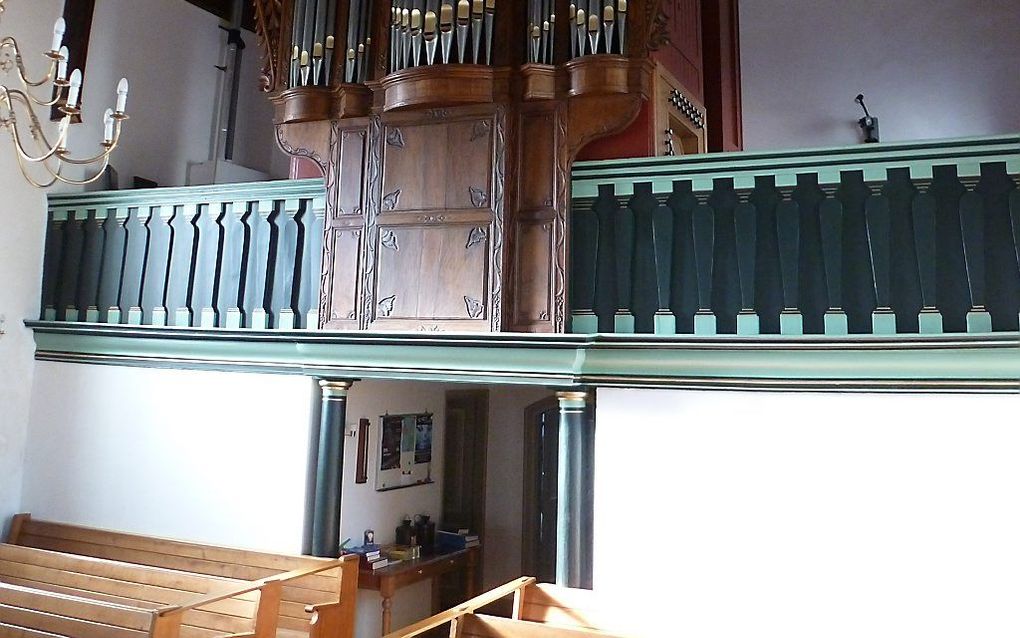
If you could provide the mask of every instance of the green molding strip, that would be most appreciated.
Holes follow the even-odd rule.
[[[942,164],[957,164],[960,178],[980,177],[980,163],[1005,162],[1008,174],[1020,174],[1020,134],[1000,136],[915,142],[874,144],[815,149],[796,149],[781,151],[716,153],[683,157],[665,157],[579,162],[574,165],[572,175],[573,195],[575,199],[596,198],[598,185],[613,184],[617,196],[632,196],[634,183],[651,182],[653,193],[670,193],[675,180],[692,180],[695,192],[711,191],[714,179],[733,178],[736,190],[753,188],[755,176],[775,175],[778,188],[795,186],[797,174],[817,174],[821,185],[838,184],[841,171],[863,170],[866,182],[885,181],[887,169],[908,168],[914,180],[927,180],[932,178],[932,167]]]
[[[864,336],[835,339],[823,337],[689,338],[624,335],[454,334],[269,331],[109,326],[92,324],[34,321],[25,323],[35,331],[38,360],[113,365],[292,374],[316,377],[390,379],[447,382],[537,385],[564,388],[591,386],[744,390],[870,392],[1020,392],[1020,334],[879,337]]]
[[[84,210],[94,210],[98,211],[146,206],[176,206],[214,202],[300,199],[326,197],[323,179],[305,179],[301,180],[284,180],[229,184],[90,192],[48,195],[50,214],[65,215],[69,212],[80,212]]]

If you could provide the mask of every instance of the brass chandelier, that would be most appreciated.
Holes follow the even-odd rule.
[[[120,79],[115,108],[107,109],[104,115],[104,136],[100,151],[92,157],[73,157],[67,148],[68,131],[73,119],[80,117],[81,69],[76,69],[68,76],[69,57],[67,47],[62,45],[66,25],[63,18],[59,18],[54,27],[51,48],[42,54],[50,61],[46,75],[37,81],[29,79],[17,41],[11,36],[0,38],[0,71],[16,74],[17,86],[9,86],[0,81],[0,126],[8,130],[12,138],[19,167],[26,180],[36,188],[46,188],[60,182],[73,185],[85,185],[101,178],[109,164],[111,154],[118,146],[122,124],[128,117],[125,112],[128,89],[127,79]],[[62,115],[58,125],[56,139],[51,142],[45,133],[35,110],[40,107],[47,110],[55,106]],[[76,179],[63,174],[68,165],[98,168],[94,174],[83,179]],[[25,139],[18,123],[19,114],[27,117],[30,140]],[[34,91],[47,92],[48,96],[38,97]],[[0,17],[4,11],[4,0],[0,0]]]

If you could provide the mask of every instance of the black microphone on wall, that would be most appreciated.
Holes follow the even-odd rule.
[[[865,116],[858,120],[858,124],[864,133],[865,136],[864,143],[875,143],[879,142],[879,129],[878,118],[871,116],[865,104],[863,94],[858,94],[854,101],[861,106],[864,112]]]

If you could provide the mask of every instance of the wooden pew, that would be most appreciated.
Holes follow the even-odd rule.
[[[228,634],[184,626],[183,621],[188,613],[223,598],[219,596],[201,598],[188,605],[145,608],[102,601],[4,583],[0,583],[0,636],[14,638],[161,638],[224,636]],[[231,633],[229,638],[249,638],[256,635],[252,632]]]
[[[281,583],[278,631],[280,637],[354,638],[358,569],[358,556],[345,556],[338,560],[245,550],[85,527],[71,524],[35,520],[28,514],[18,514],[12,520],[7,543],[66,553],[247,581],[274,579]]]
[[[599,599],[598,595],[591,591],[537,583],[533,577],[523,577],[482,594],[451,609],[389,634],[383,638],[410,638],[449,623],[451,638],[463,636],[519,636],[523,638],[553,636],[565,638],[578,638],[590,636],[613,637],[626,636],[626,621],[621,619],[621,612],[615,605]],[[504,619],[476,614],[479,609],[510,595],[514,597],[512,619]],[[464,634],[465,631],[483,632]],[[479,624],[478,619],[486,621]]]
[[[183,618],[182,636],[227,635],[250,633],[258,638],[272,638],[276,632],[279,583],[261,584],[256,588],[249,582],[66,554],[0,543],[0,583],[140,609],[157,609],[169,606],[189,609]],[[195,602],[208,600],[210,596],[223,598],[196,608]]]

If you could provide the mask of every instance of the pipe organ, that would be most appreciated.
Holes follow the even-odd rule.
[[[325,176],[327,195],[319,327],[343,330],[413,330],[565,332],[570,168],[579,150],[589,142],[625,129],[652,95],[655,67],[649,56],[664,27],[658,0],[255,0],[258,28],[265,55],[263,84],[275,106],[277,139],[287,153],[313,161]]]

